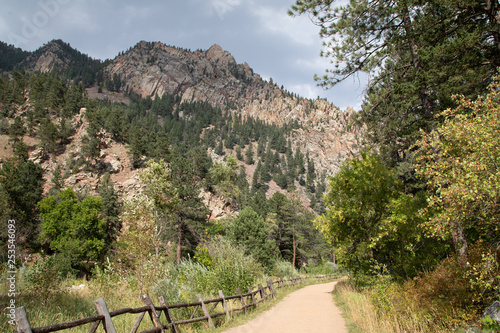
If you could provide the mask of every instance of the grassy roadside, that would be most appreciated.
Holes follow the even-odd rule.
[[[75,285],[86,284],[85,288],[79,291],[57,290],[40,293],[28,293],[16,295],[16,306],[26,306],[29,319],[32,327],[39,327],[57,323],[67,322],[78,319],[95,315],[95,307],[92,301],[103,296],[110,311],[126,307],[138,307],[143,306],[137,294],[127,284],[117,283],[112,286],[104,288],[101,284],[97,285],[91,282],[80,280],[73,280],[71,284]],[[225,322],[222,317],[215,319],[217,329],[209,329],[207,324],[203,322],[191,325],[180,325],[181,332],[217,333],[242,324],[252,319],[273,307],[291,293],[308,285],[315,284],[314,279],[297,286],[285,287],[277,290],[277,299],[270,298],[265,302],[259,304],[255,309],[249,308],[247,315],[241,312],[233,313],[233,317],[229,322]],[[112,318],[114,325],[118,332],[127,332],[132,327],[137,315],[126,314]],[[12,332],[15,327],[8,324],[8,318],[4,310],[0,315],[0,332]],[[91,324],[63,331],[70,333],[88,332]],[[152,328],[150,320],[146,318],[140,326],[139,331],[146,330]],[[0,295],[0,304],[3,310],[10,300],[6,295]],[[321,281],[316,283],[325,283],[328,281]],[[218,309],[214,312],[223,311]],[[239,306],[238,302],[235,306]]]
[[[404,310],[394,308],[398,306],[402,308],[403,304],[395,305],[392,304],[386,307],[376,306],[373,300],[374,295],[373,291],[359,291],[350,285],[347,279],[342,279],[336,286],[333,296],[334,301],[341,310],[349,332],[378,333],[394,333],[413,332],[417,333],[424,332],[453,332],[454,330],[442,320],[436,320],[436,316],[428,314],[434,310],[419,308],[418,304],[404,304]]]

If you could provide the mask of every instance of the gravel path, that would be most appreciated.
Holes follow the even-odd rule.
[[[334,304],[331,293],[335,287],[336,281],[331,283],[321,284],[308,286],[292,293],[287,296],[279,303],[271,309],[261,314],[254,319],[240,326],[228,330],[223,333],[251,333],[255,332],[270,333],[280,333],[309,332],[320,333],[324,332],[335,333],[347,333],[347,331],[344,320],[341,316],[340,311]]]

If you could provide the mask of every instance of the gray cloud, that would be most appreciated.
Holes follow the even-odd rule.
[[[183,1],[163,0],[142,1],[130,0],[40,0],[13,1],[0,0],[2,11],[0,15],[0,40],[28,50],[34,50],[52,39],[62,39],[82,52],[99,59],[113,58],[121,51],[126,50],[141,40],[156,41],[190,49],[207,49],[215,42],[232,54],[239,63],[246,62],[264,78],[272,77],[274,81],[288,90],[307,98],[323,97],[343,109],[349,106],[360,107],[363,86],[350,80],[327,91],[317,86],[313,79],[313,74],[323,74],[328,65],[328,60],[319,57],[321,46],[317,28],[305,17],[290,18],[285,12],[293,4],[293,0],[187,0]]]

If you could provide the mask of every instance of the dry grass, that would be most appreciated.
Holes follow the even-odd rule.
[[[385,306],[379,302],[375,305],[374,298],[375,291],[357,291],[346,279],[337,284],[334,294],[334,298],[337,305],[341,308],[349,330],[351,332],[381,333],[432,332],[445,332],[451,329],[443,322],[435,321],[435,314],[433,309],[422,309],[417,303],[408,302],[396,303],[402,299],[389,299]],[[388,297],[395,296],[391,292]]]

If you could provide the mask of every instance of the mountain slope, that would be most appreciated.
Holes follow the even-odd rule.
[[[233,56],[215,43],[209,50],[191,51],[170,46],[157,42],[153,43],[142,41],[126,52],[116,57],[104,70],[109,78],[118,77],[123,81],[122,90],[133,91],[144,97],[167,94],[178,94],[183,102],[203,101],[244,116],[250,116],[281,127],[286,123],[295,122],[302,126],[292,135],[295,146],[308,151],[317,164],[319,171],[328,174],[334,174],[342,162],[357,152],[359,142],[359,130],[351,124],[354,112],[351,108],[343,112],[325,100],[319,99],[315,101],[299,97],[292,93],[285,91],[272,82],[266,82],[246,64],[237,64]]]
[[[56,70],[69,82],[82,84],[87,90],[89,96],[119,102],[134,103],[133,109],[140,105],[139,117],[146,117],[145,123],[159,122],[150,131],[178,131],[180,126],[190,126],[187,121],[193,116],[186,117],[183,105],[193,105],[206,102],[223,110],[224,116],[215,123],[199,124],[202,135],[211,135],[204,139],[211,148],[209,152],[214,160],[220,160],[221,155],[215,152],[222,149],[222,153],[236,154],[235,147],[246,152],[253,139],[253,151],[256,156],[259,150],[256,133],[244,137],[232,131],[264,124],[268,126],[267,140],[280,140],[281,149],[277,149],[277,144],[267,143],[267,152],[261,152],[254,165],[239,161],[240,165],[245,168],[247,180],[252,182],[260,160],[265,168],[264,155],[271,153],[275,154],[274,171],[263,171],[270,195],[281,188],[276,183],[286,183],[283,177],[288,176],[288,184],[297,187],[304,186],[306,175],[284,175],[292,153],[299,150],[312,164],[306,167],[319,176],[306,180],[310,184],[322,182],[325,175],[334,174],[344,160],[357,153],[361,130],[352,124],[353,110],[341,111],[332,104],[322,99],[314,100],[306,99],[279,88],[276,83],[265,81],[246,64],[237,64],[232,55],[216,44],[207,50],[192,51],[165,45],[161,43],[141,42],[125,52],[121,52],[115,59],[102,62],[91,58],[57,39],[46,44],[34,52],[23,53],[22,61],[12,66],[37,72],[50,72]],[[78,184],[93,192],[99,180],[100,172],[110,168],[115,174],[113,179],[125,194],[137,184],[134,165],[141,162],[155,141],[157,134],[139,129],[133,115],[136,111],[104,105],[97,109],[118,112],[114,118],[126,127],[101,127],[99,134],[101,156],[97,157],[95,165],[101,166],[97,174],[83,170],[78,170],[65,180],[67,185],[74,186]],[[79,154],[83,144],[81,138],[86,135],[93,136],[84,129],[74,125],[75,137],[70,137],[68,146],[60,148],[67,153],[43,159],[40,155],[39,142],[33,139],[33,135],[24,137],[30,144],[30,157],[41,161],[49,181],[56,166]],[[25,97],[28,104],[2,108],[11,110],[11,116],[22,115],[26,116],[34,105],[32,93],[28,91]],[[60,122],[58,111],[49,109],[54,124]],[[72,122],[80,123],[84,114],[73,114]],[[164,103],[160,96],[166,97],[167,109],[158,110],[157,106]],[[63,108],[75,110],[73,106],[64,106],[65,101],[63,96],[60,101]],[[174,133],[168,133],[171,139],[177,140]],[[115,151],[108,151],[110,147],[121,147]],[[146,99],[139,99],[132,94],[138,94]],[[169,129],[165,128],[166,121],[170,121]],[[283,174],[277,171],[279,167],[283,168]],[[307,196],[303,195],[304,203],[308,201]],[[217,143],[227,149],[215,147]]]

